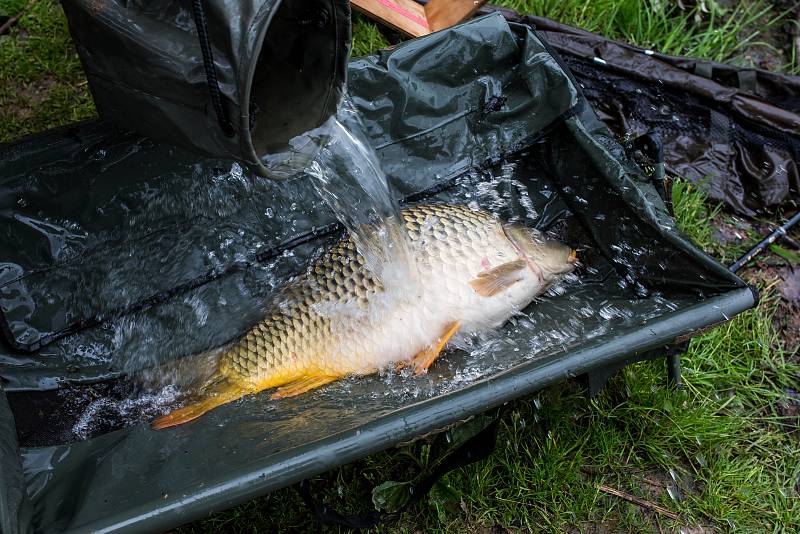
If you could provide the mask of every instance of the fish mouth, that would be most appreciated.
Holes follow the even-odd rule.
[[[579,259],[577,253],[575,249],[570,248],[566,261],[558,272],[557,274],[561,275],[565,275],[570,273],[574,271],[579,263]]]
[[[544,281],[545,275],[542,269],[523,249],[518,243],[516,238],[513,233],[511,225],[502,225],[503,232],[516,251],[519,256],[524,259],[528,267],[540,281]],[[577,250],[570,247],[566,260],[562,268],[552,274],[564,274],[572,272],[575,268],[579,261]]]

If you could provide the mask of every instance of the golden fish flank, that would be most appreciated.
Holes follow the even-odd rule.
[[[296,395],[350,374],[367,374],[391,364],[414,366],[417,373],[424,372],[456,330],[472,333],[499,326],[563,275],[574,270],[575,253],[565,245],[544,238],[539,232],[519,225],[504,223],[489,213],[459,205],[433,204],[405,208],[402,213],[414,262],[412,280],[387,279],[386,287],[366,267],[351,238],[344,238],[326,250],[307,270],[282,290],[270,314],[222,353],[217,371],[186,406],[153,421],[153,428],[162,428],[188,422],[215,407],[253,392],[276,387],[273,399]]]

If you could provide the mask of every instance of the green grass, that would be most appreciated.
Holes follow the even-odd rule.
[[[786,363],[781,352],[774,352],[775,334],[769,332],[769,304],[693,341],[684,363],[685,390],[675,393],[664,387],[664,366],[647,363],[635,365],[621,374],[606,392],[587,406],[580,396],[566,394],[557,387],[546,392],[539,424],[520,428],[514,421],[532,416],[531,406],[523,404],[516,419],[507,420],[496,459],[460,473],[461,480],[483,480],[483,487],[472,485],[466,501],[471,508],[482,510],[483,521],[560,531],[574,524],[615,522],[623,531],[652,530],[653,519],[636,507],[598,494],[595,484],[602,483],[657,502],[681,514],[682,524],[709,523],[724,527],[729,522],[749,531],[799,523],[800,513],[795,489],[800,455],[796,440],[780,429],[773,408],[782,387],[788,387],[796,377],[798,366]],[[674,484],[682,491],[684,500],[672,500],[662,486]],[[662,483],[660,496],[647,491],[646,476]],[[533,511],[522,516],[519,510]],[[675,472],[677,484],[669,473]]]
[[[744,254],[749,246],[758,241],[759,235],[750,228],[738,231],[743,237],[739,243],[731,244],[723,244],[715,235],[715,225],[726,224],[736,226],[732,216],[722,211],[721,205],[714,206],[709,203],[699,187],[685,180],[675,180],[671,192],[676,222],[680,231],[691,237],[698,247],[714,256],[724,264],[729,264]]]
[[[95,115],[94,107],[82,68],[68,33],[62,9],[58,3],[51,1],[38,1],[11,31],[9,35],[0,37],[0,142],[11,140],[42,129],[70,123]],[[0,14],[12,15],[20,12],[28,2],[24,0],[0,0]]]
[[[713,220],[721,211],[720,206],[709,206],[699,188],[686,180],[675,180],[672,186],[671,195],[676,222],[680,231],[690,236],[699,247],[704,250],[718,252],[718,243],[713,237],[713,228],[711,224]]]
[[[381,32],[378,26],[368,18],[357,12],[353,12],[353,26],[352,30],[354,38],[352,45],[351,56],[356,57],[365,56],[388,46],[388,42]]]
[[[655,49],[663,53],[699,57],[720,61],[731,59],[747,44],[757,39],[759,28],[753,26],[771,12],[767,2],[743,2],[726,12],[714,2],[697,2],[695,7],[681,9],[673,2],[658,1],[646,2],[635,0],[596,0],[589,2],[578,0],[501,0],[501,4],[521,12],[533,13],[561,21],[614,38],[620,38],[638,46]],[[774,25],[779,15],[772,15],[773,22],[765,21],[768,27]],[[701,4],[711,7],[708,14],[702,11]]]
[[[574,385],[557,385],[508,407],[501,420],[496,452],[487,460],[449,474],[435,497],[421,502],[388,530],[395,532],[477,532],[494,525],[533,531],[640,532],[673,531],[682,525],[704,525],[723,532],[787,532],[800,523],[799,475],[800,446],[791,421],[781,417],[776,407],[784,400],[784,391],[800,383],[797,357],[783,348],[770,320],[777,307],[776,295],[768,290],[760,306],[693,340],[683,360],[685,388],[677,393],[664,387],[664,363],[651,361],[626,368],[590,403]],[[0,141],[35,131],[93,115],[93,105],[58,4],[41,0],[9,35],[0,37]],[[694,55],[717,60],[740,60],[743,44],[756,42],[780,13],[762,13],[764,3],[747,2],[731,17],[679,9],[668,2],[628,0],[505,0],[502,4],[669,53]],[[386,480],[408,480],[431,460],[431,444],[424,441],[376,454],[313,479],[316,494],[346,512],[370,509],[372,488]],[[314,526],[308,511],[292,487],[181,528],[181,532],[220,532],[306,531]],[[673,188],[678,226],[703,248],[726,262],[734,258],[741,249],[722,245],[715,237],[710,221],[724,218],[696,187],[678,181]],[[362,17],[355,17],[353,55],[363,55],[387,44],[376,25]],[[633,494],[680,514],[680,523],[597,490],[600,483]],[[27,0],[0,0],[0,13],[16,13]],[[796,57],[786,69],[797,67]]]

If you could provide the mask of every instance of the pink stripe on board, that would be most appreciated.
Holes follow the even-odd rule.
[[[418,16],[411,12],[394,3],[389,0],[377,0],[379,3],[406,18],[411,20],[424,28],[429,29],[429,26],[427,20]]]

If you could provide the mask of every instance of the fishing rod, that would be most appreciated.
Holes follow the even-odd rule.
[[[781,238],[788,238],[788,231],[800,221],[800,210],[797,213],[781,226],[774,230],[766,237],[754,246],[746,253],[728,267],[731,272],[735,273],[759,254],[772,243]],[[667,360],[668,382],[677,388],[682,388],[680,355],[680,351],[673,351],[667,354]]]
[[[788,231],[800,221],[800,210],[794,216],[781,226],[777,228],[761,241],[753,247],[746,253],[728,267],[731,272],[736,273],[742,267],[763,251],[767,247],[780,238],[784,237],[788,237]]]

